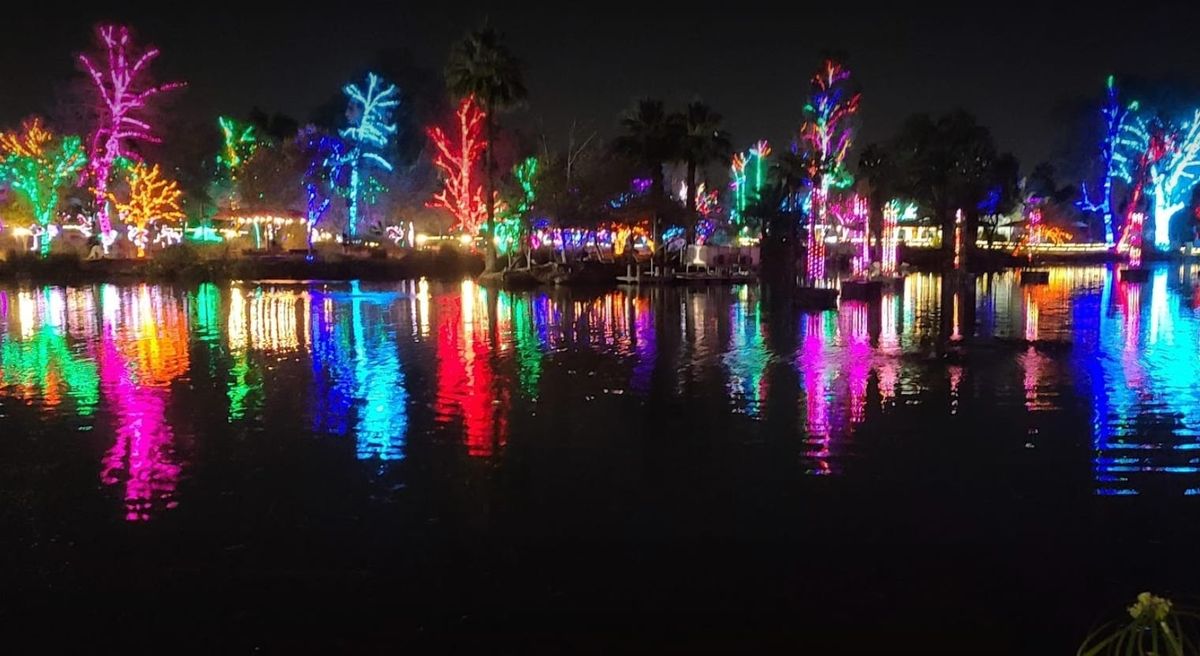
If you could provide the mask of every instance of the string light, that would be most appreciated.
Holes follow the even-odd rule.
[[[40,120],[32,119],[23,124],[23,133],[0,135],[0,151],[5,155],[0,164],[0,179],[6,182],[15,193],[25,199],[32,210],[35,225],[30,228],[36,249],[44,256],[48,254],[52,234],[42,239],[51,229],[50,225],[59,203],[60,191],[87,163],[79,136],[70,136],[58,139],[42,127]]]
[[[132,169],[129,180],[129,199],[124,203],[114,195],[109,195],[121,218],[129,224],[129,238],[138,248],[138,257],[144,257],[148,234],[148,229],[152,224],[179,221],[185,218],[180,206],[182,193],[175,181],[164,179],[157,164],[148,168],[144,163],[138,163]]]
[[[337,181],[341,174],[344,160],[345,144],[336,137],[323,134],[310,126],[300,135],[308,158],[308,164],[301,181],[301,186],[305,193],[308,246],[311,251],[318,225],[329,209],[337,189]]]
[[[1165,250],[1170,246],[1170,219],[1190,203],[1200,170],[1200,110],[1196,110],[1191,121],[1173,130],[1172,145],[1163,158],[1151,165],[1150,172],[1154,202],[1153,212],[1155,235],[1154,241],[1156,249]]]
[[[1136,100],[1123,108],[1119,103],[1115,77],[1110,75],[1107,80],[1107,100],[1101,111],[1105,124],[1105,134],[1100,147],[1101,162],[1104,172],[1101,184],[1101,196],[1097,199],[1092,199],[1089,194],[1087,182],[1082,183],[1082,199],[1076,204],[1082,211],[1099,213],[1104,218],[1105,244],[1114,245],[1115,235],[1111,203],[1113,179],[1121,178],[1124,159],[1118,156],[1118,147],[1122,134],[1128,130],[1127,123],[1130,117],[1138,108]]]
[[[87,55],[80,55],[79,60],[94,83],[98,97],[97,109],[101,119],[97,128],[90,137],[89,157],[97,220],[101,233],[107,234],[112,230],[107,204],[111,196],[108,191],[109,178],[115,163],[121,158],[134,159],[134,153],[125,149],[124,142],[131,141],[160,142],[148,122],[139,117],[139,110],[145,109],[148,102],[158,94],[186,86],[181,82],[154,85],[147,82],[149,64],[159,56],[159,50],[151,47],[138,54],[132,44],[129,29],[124,26],[105,25],[97,29],[98,42],[103,53],[103,69]]]
[[[347,84],[342,90],[349,99],[348,113],[350,125],[338,133],[349,143],[349,148],[340,162],[349,166],[350,179],[348,192],[348,233],[352,236],[356,235],[361,203],[365,192],[370,191],[370,180],[363,180],[364,168],[374,166],[388,172],[393,171],[393,165],[379,152],[386,148],[391,137],[397,130],[396,124],[391,122],[393,112],[400,103],[397,86],[385,83],[377,74],[368,73],[366,86],[363,90],[354,84]]]
[[[438,152],[433,164],[442,172],[443,189],[434,195],[428,206],[448,210],[455,219],[455,227],[470,235],[477,235],[486,219],[482,185],[475,175],[487,143],[481,135],[486,114],[471,95],[461,101],[456,112],[457,124],[456,140],[452,140],[439,126],[428,129],[428,135]]]
[[[824,239],[820,231],[827,223],[828,192],[832,188],[845,188],[853,184],[853,178],[844,165],[846,155],[853,142],[853,132],[848,120],[858,111],[861,94],[846,94],[846,85],[851,73],[837,61],[828,58],[813,79],[810,99],[804,108],[805,120],[801,128],[799,145],[805,156],[812,189],[812,209],[809,214],[807,276],[810,281],[825,277],[825,252]]]

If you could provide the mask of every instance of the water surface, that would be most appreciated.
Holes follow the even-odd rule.
[[[659,645],[666,650],[738,650],[782,642],[844,649],[894,647],[920,636],[931,650],[958,651],[980,634],[996,636],[982,651],[1073,645],[1099,613],[1146,587],[1192,595],[1200,466],[1200,319],[1195,268],[1163,266],[1144,286],[1119,283],[1111,269],[1054,268],[1049,285],[1021,287],[1012,273],[990,275],[959,287],[921,273],[875,303],[844,302],[834,311],[807,315],[754,286],[503,293],[464,283],[31,286],[0,286],[0,489],[11,596],[1,617],[25,622],[71,612],[100,627],[143,626],[138,638],[204,634],[192,647],[383,645],[454,640],[479,648],[529,644],[530,633],[556,636],[559,645]]]

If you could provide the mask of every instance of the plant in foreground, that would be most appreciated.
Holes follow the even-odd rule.
[[[1200,653],[1200,638],[1197,634],[1197,628],[1200,624],[1200,614],[1176,608],[1170,600],[1143,591],[1128,609],[1131,620],[1123,623],[1113,622],[1105,624],[1089,635],[1077,652],[1079,656],[1115,655],[1163,656],[1182,656]]]

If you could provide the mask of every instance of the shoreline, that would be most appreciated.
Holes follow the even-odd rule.
[[[203,257],[196,249],[181,249],[175,252],[164,252],[153,258],[84,260],[74,254],[62,253],[43,258],[23,254],[0,261],[0,282],[30,282],[43,284],[164,283],[185,283],[272,280],[372,281],[381,282],[421,279],[444,281],[473,279],[484,285],[503,287],[615,287],[631,283],[590,279],[583,281],[533,284],[509,282],[503,278],[512,272],[484,273],[484,262],[480,254],[448,249],[437,251],[415,251],[398,258],[384,257],[324,256],[311,261],[296,253],[231,257]],[[1043,257],[1033,260],[988,254],[978,259],[968,272],[975,275],[1033,267],[1074,266],[1099,266],[1117,262],[1116,257],[1091,255]],[[925,249],[909,249],[902,259],[912,272],[933,273],[948,271],[941,261],[942,252]],[[1151,257],[1147,264],[1172,259]]]

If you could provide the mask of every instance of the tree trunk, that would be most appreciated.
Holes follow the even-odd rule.
[[[485,165],[485,184],[484,201],[486,205],[487,229],[487,235],[485,253],[485,270],[489,272],[495,272],[497,263],[495,237],[496,232],[495,217],[493,166],[493,150],[494,128],[493,107],[492,109],[490,101],[485,108],[486,115],[485,122],[485,149],[484,153]]]
[[[955,216],[945,205],[941,205],[936,208],[936,216],[941,229],[941,236],[942,242],[941,247],[944,261],[949,265],[953,260],[955,237]]]
[[[875,249],[870,249],[871,258],[872,262],[880,262],[882,259],[883,245],[883,220],[884,202],[880,195],[876,194],[872,197],[868,213],[868,224],[867,235],[869,240],[873,238],[876,245]]]
[[[764,283],[789,289],[795,286],[797,253],[796,249],[799,239],[796,233],[793,217],[787,215],[768,219],[769,227],[763,240],[760,253],[762,277]]]
[[[689,215],[694,215],[697,209],[696,204],[696,191],[697,185],[696,181],[697,175],[697,165],[696,161],[689,159],[687,163],[687,176],[686,205]]]
[[[664,175],[662,163],[658,163],[653,167],[652,176],[652,188],[651,192],[654,216],[653,235],[654,242],[657,246],[655,253],[662,262],[666,262],[666,244],[662,242],[661,219],[661,211],[664,195]]]
[[[688,159],[687,164],[686,201],[688,229],[686,243],[694,243],[696,240],[696,228],[698,220],[696,209],[696,187],[697,165],[693,159]]]
[[[977,251],[976,245],[979,225],[979,211],[976,209],[971,209],[964,212],[964,225],[963,250],[962,254],[963,260],[963,268],[966,269],[975,262]]]

